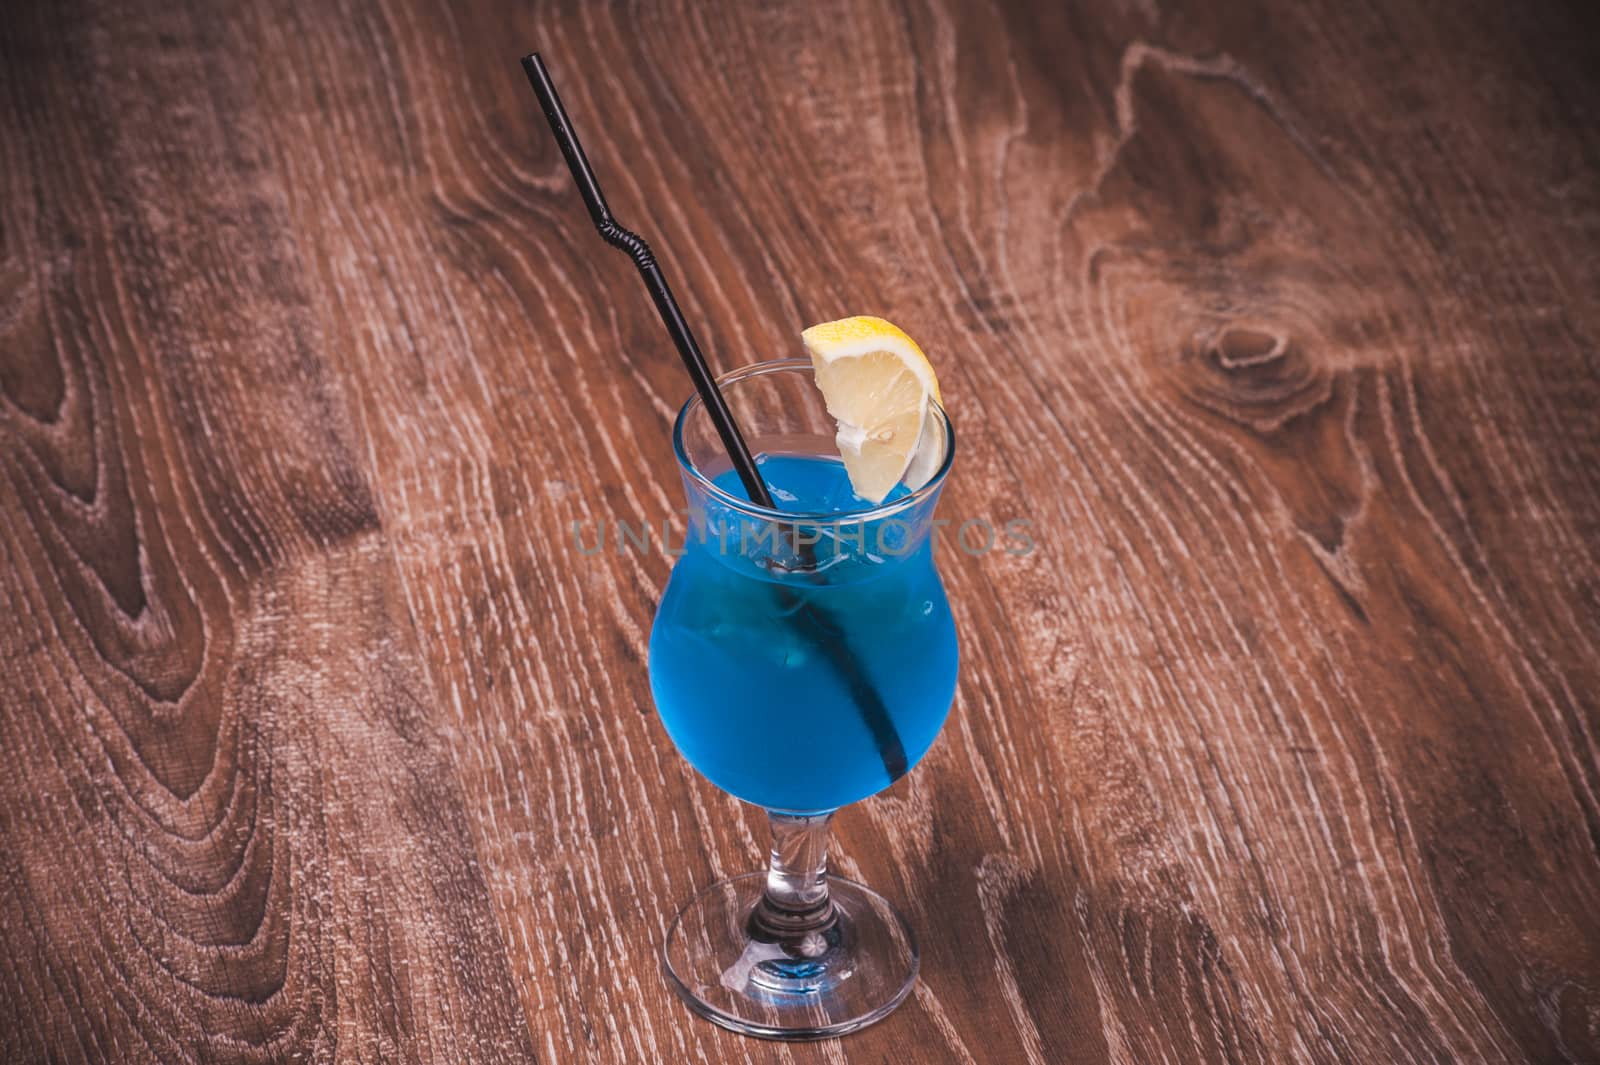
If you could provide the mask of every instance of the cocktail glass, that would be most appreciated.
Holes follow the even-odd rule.
[[[663,962],[673,987],[694,1011],[731,1030],[769,1038],[802,1039],[841,1035],[887,1016],[910,992],[919,963],[912,929],[885,899],[866,887],[827,873],[827,829],[835,811],[889,786],[927,752],[943,724],[955,693],[958,655],[953,620],[932,552],[932,517],[953,456],[954,436],[942,408],[932,405],[924,442],[943,456],[931,480],[913,490],[902,484],[875,506],[855,497],[838,458],[834,427],[804,358],[751,365],[720,378],[722,390],[781,509],[772,511],[749,502],[698,396],[685,404],[675,424],[674,444],[688,500],[689,536],[658,607],[650,641],[649,670],[657,712],[678,750],[712,784],[767,811],[773,840],[768,870],[717,882],[690,900],[668,931]]]

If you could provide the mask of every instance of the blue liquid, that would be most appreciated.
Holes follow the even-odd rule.
[[[655,618],[648,655],[652,691],[661,720],[681,754],[712,783],[741,799],[774,810],[813,812],[835,809],[873,794],[892,783],[881,752],[826,641],[850,657],[881,697],[912,766],[927,752],[946,718],[956,688],[957,642],[949,606],[926,539],[912,552],[865,559],[876,541],[869,531],[861,548],[827,539],[816,548],[819,556],[836,564],[823,568],[819,584],[793,574],[776,576],[713,532],[702,544],[691,537],[672,574]],[[838,460],[770,455],[762,460],[762,471],[783,510],[838,512],[861,507]],[[716,482],[731,495],[744,496],[731,472]]]

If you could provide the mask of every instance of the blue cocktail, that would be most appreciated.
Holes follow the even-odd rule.
[[[911,991],[919,959],[910,928],[882,896],[826,873],[827,824],[835,809],[889,785],[925,754],[949,709],[958,660],[949,608],[928,547],[931,517],[954,450],[933,366],[913,339],[883,318],[861,314],[813,325],[800,332],[810,358],[750,367],[715,381],[653,253],[642,238],[615,221],[543,61],[533,53],[522,64],[599,235],[632,258],[697,391],[676,420],[674,443],[690,504],[691,545],[672,574],[651,636],[650,665],[653,692],[671,737],[692,764],[726,791],[767,807],[773,842],[767,871],[714,884],[691,900],[671,925],[663,951],[666,972],[689,1008],[734,1031],[779,1039],[842,1035],[888,1015]]]
[[[772,542],[773,524],[726,510],[692,532],[660,604],[650,642],[650,681],[661,721],[685,758],[714,784],[741,799],[773,811],[823,813],[862,799],[892,783],[876,734],[864,718],[855,688],[863,679],[874,686],[910,767],[928,750],[943,723],[956,688],[957,650],[953,620],[927,537],[916,542],[893,520],[858,521],[849,512],[862,508],[838,459],[790,455],[759,455],[761,473],[785,511],[809,515],[794,538],[813,542],[817,570],[788,572],[769,561],[785,544]],[[731,498],[742,494],[731,470],[711,482]],[[829,646],[854,658],[855,680],[829,656]],[[908,494],[901,487],[882,504],[891,509]]]
[[[793,360],[750,366],[720,379],[723,393],[741,425],[776,508],[750,503],[698,398],[680,413],[673,438],[688,498],[688,537],[659,605],[650,640],[649,670],[654,701],[666,730],[683,756],[717,787],[768,810],[774,839],[769,871],[714,884],[686,906],[669,932],[664,960],[678,992],[694,1010],[738,1032],[789,1038],[842,1034],[888,1014],[910,990],[918,961],[910,930],[887,902],[863,886],[826,874],[826,832],[833,811],[883,790],[924,756],[942,727],[956,690],[958,653],[954,623],[932,552],[932,518],[954,448],[944,412],[931,402],[927,419],[931,476],[913,490],[901,483],[874,504],[857,497],[840,459],[835,425],[813,382],[810,362]]]

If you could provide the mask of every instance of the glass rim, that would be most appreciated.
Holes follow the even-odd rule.
[[[933,412],[942,422],[946,441],[945,454],[937,471],[924,485],[899,498],[853,510],[820,512],[788,511],[764,507],[750,500],[730,493],[717,485],[703,473],[687,454],[683,439],[686,422],[696,408],[704,405],[699,393],[695,391],[681,407],[675,421],[672,436],[674,453],[680,468],[698,485],[721,504],[748,516],[778,523],[806,523],[863,522],[883,519],[913,508],[937,492],[952,466],[956,445],[954,430],[947,414],[937,399],[928,398]],[[789,357],[752,363],[724,373],[716,378],[719,389],[770,373],[813,369],[810,358]]]

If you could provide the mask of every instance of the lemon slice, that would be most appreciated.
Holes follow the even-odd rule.
[[[873,316],[857,316],[811,326],[801,336],[812,359],[817,384],[838,427],[836,440],[853,489],[858,496],[875,505],[903,480],[912,491],[926,483],[937,470],[946,444],[929,400],[941,400],[936,376],[924,353],[908,335],[888,321]]]

